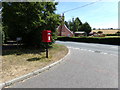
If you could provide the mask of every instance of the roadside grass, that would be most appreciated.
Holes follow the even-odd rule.
[[[23,75],[36,70],[46,66],[47,65],[48,65],[60,59],[65,56],[68,52],[68,50],[65,46],[56,44],[55,45],[54,43],[52,48],[49,48],[49,58],[46,58],[46,54],[45,54],[44,50],[34,49],[35,48],[30,49],[30,48],[15,50],[17,49],[7,50],[3,50],[2,63],[2,71],[0,73],[1,78],[2,78],[0,82],[3,82],[8,81],[15,78]]]

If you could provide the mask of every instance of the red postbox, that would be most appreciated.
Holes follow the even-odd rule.
[[[42,33],[42,42],[51,42],[51,30],[43,30]]]

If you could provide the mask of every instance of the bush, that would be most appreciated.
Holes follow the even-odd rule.
[[[115,33],[117,34],[105,34],[105,36],[120,36],[120,33]]]
[[[118,36],[120,36],[120,31],[119,31],[115,34]]]
[[[99,31],[96,33],[102,34],[103,32],[104,31]]]

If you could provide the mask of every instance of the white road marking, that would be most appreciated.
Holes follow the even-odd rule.
[[[107,54],[109,53],[104,53],[104,52],[101,54]]]
[[[87,50],[91,52],[93,50]]]
[[[88,51],[94,53],[96,53],[96,51],[85,49],[79,48],[69,47],[67,48],[78,50]],[[114,56],[118,56],[118,55],[106,53],[107,52],[101,52],[101,50],[99,54],[101,54],[108,55],[106,54]]]
[[[79,48],[73,48],[76,49],[81,49]]]

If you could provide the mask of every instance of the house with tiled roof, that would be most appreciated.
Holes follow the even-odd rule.
[[[60,36],[63,36],[70,37],[74,36],[73,32],[69,30],[65,24],[63,25],[58,26],[58,34],[56,35]]]

